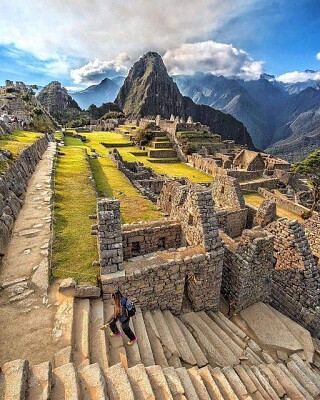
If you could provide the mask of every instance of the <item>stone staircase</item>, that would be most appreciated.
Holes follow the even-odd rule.
[[[0,375],[0,399],[9,400],[23,399],[27,400],[48,399],[54,400],[93,399],[127,400],[134,399],[192,400],[223,399],[293,399],[320,399],[320,372],[305,361],[303,352],[290,354],[284,362],[260,347],[255,340],[221,313],[203,312],[189,312],[176,317],[168,311],[155,310],[143,312],[138,308],[136,316],[132,320],[132,326],[139,339],[136,345],[131,347],[126,345],[127,337],[110,337],[108,333],[99,329],[113,310],[111,305],[98,299],[76,299],[72,302],[73,308],[64,330],[72,332],[68,345],[54,355],[54,360],[37,365],[30,366],[27,360],[14,360],[3,365]]]
[[[173,147],[171,142],[168,137],[166,132],[159,131],[154,133],[154,137],[150,147],[147,148],[148,160],[149,162],[158,163],[168,163],[179,162],[176,151]]]

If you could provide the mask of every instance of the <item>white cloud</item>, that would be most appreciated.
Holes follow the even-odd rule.
[[[310,80],[320,80],[320,71],[312,71],[308,70],[306,71],[300,72],[298,71],[288,72],[281,75],[276,78],[279,81],[281,81],[285,83],[291,83],[304,82]]]
[[[165,63],[170,74],[191,74],[198,71],[206,72],[210,72],[216,75],[222,75],[228,77],[239,77],[245,79],[258,79],[263,70],[263,62],[254,60],[247,52],[238,49],[228,44],[219,43],[209,40],[209,41],[185,44],[173,49],[168,50],[163,57]]]
[[[320,61],[320,53],[319,51],[316,55],[316,59]]]
[[[114,60],[108,61],[101,61],[97,59],[93,61],[89,61],[88,63],[77,69],[71,69],[70,74],[73,79],[74,83],[78,84],[83,83],[96,83],[100,82],[103,78],[107,77],[111,77],[115,75],[116,72],[119,76],[120,74],[126,75],[128,71],[127,65],[131,58],[127,53],[120,53]]]
[[[0,18],[0,44],[11,45],[20,50],[26,51],[42,60],[57,60],[65,58],[69,61],[74,58],[79,66],[88,60],[114,60],[118,54],[125,52],[132,55],[134,59],[148,50],[163,52],[167,49],[185,42],[191,42],[207,36],[221,27],[232,18],[239,15],[261,0],[234,0],[230,2],[223,0],[120,0],[41,0],[11,0],[1,9]]]

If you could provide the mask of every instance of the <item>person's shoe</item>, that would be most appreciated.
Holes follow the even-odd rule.
[[[122,333],[120,332],[116,333],[110,332],[110,337],[117,337],[122,336]]]
[[[132,340],[130,340],[126,343],[130,346],[131,346],[135,343],[136,343],[138,339],[137,336]]]

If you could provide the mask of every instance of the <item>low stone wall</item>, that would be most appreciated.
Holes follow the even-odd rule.
[[[262,188],[258,188],[258,193],[266,199],[273,201],[279,206],[285,209],[290,212],[291,212],[300,216],[302,216],[304,213],[309,211],[308,209],[300,205],[295,203],[291,200],[280,197],[266,189]]]
[[[235,310],[239,311],[259,301],[268,301],[271,294],[271,280],[273,264],[273,239],[261,230],[246,230],[238,243],[223,233],[219,233],[225,246],[221,292],[228,301],[236,300]]]
[[[156,149],[152,150],[148,150],[148,156],[154,158],[175,158],[177,155],[176,150],[170,149],[165,149],[159,150]]]
[[[241,188],[242,190],[251,191],[257,191],[259,187],[265,188],[271,190],[275,189],[277,186],[279,182],[280,181],[276,178],[267,178],[263,180],[262,179],[254,182],[242,182],[241,184]]]
[[[122,226],[122,237],[124,260],[140,255],[151,253],[162,250],[181,247],[182,243],[182,236],[181,227],[179,223],[172,221],[160,220],[158,221],[146,222],[142,224],[131,224]]]
[[[47,148],[49,140],[49,136],[45,135],[29,146],[23,149],[9,168],[0,178],[0,256],[4,255],[9,242],[13,224],[23,204],[24,197],[28,182],[44,152]]]
[[[311,217],[303,222],[304,227],[305,229],[305,233],[307,237],[312,250],[312,251],[318,255],[320,255],[320,215],[317,213],[313,213],[312,217]]]
[[[137,180],[131,181],[133,185],[142,195],[146,197],[154,203],[156,203],[159,194],[165,181],[165,178],[161,178],[157,179],[153,179]]]
[[[226,234],[232,238],[235,238],[241,235],[243,230],[246,228],[247,220],[247,208],[236,210],[217,210],[217,217],[218,225],[219,229],[223,230]]]
[[[230,169],[232,170],[227,170],[227,175],[237,178],[240,182],[250,181],[258,179],[262,177],[264,172],[263,170],[255,171],[250,171],[238,170]]]

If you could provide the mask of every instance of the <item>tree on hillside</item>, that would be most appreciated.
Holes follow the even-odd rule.
[[[312,188],[313,196],[313,203],[311,208],[311,212],[314,211],[317,204],[320,200],[320,149],[319,149],[309,154],[304,160],[293,165],[293,172],[300,173],[306,175],[309,182]]]

